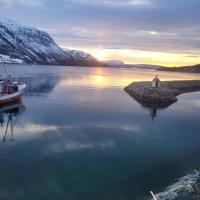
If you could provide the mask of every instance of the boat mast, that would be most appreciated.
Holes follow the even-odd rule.
[[[11,136],[11,141],[14,141],[13,126],[13,122],[12,113],[8,113],[7,116],[8,120],[6,126],[6,128],[2,142],[3,140],[4,144],[6,141],[6,137],[8,132],[9,126],[10,124]]]
[[[8,72],[4,63],[2,56],[0,56],[1,60],[5,73],[8,79]]]

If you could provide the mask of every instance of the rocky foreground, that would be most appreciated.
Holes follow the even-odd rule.
[[[200,80],[184,80],[182,81],[167,81],[161,82],[160,88],[154,88],[150,85],[153,84],[149,81],[150,82],[138,82],[132,83],[123,89],[126,91],[126,92],[140,103],[145,106],[152,106],[164,107],[172,104],[177,101],[177,96],[181,94],[191,92],[200,91]]]
[[[185,176],[179,179],[178,180],[178,181],[173,184],[169,186],[162,192],[156,194],[155,196],[157,200],[199,200],[200,198],[200,171],[198,170],[194,170],[192,173]],[[153,200],[155,199],[150,199]]]

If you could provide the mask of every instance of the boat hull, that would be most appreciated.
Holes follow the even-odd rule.
[[[23,92],[26,86],[25,84],[21,85],[20,84],[19,91],[11,94],[9,94],[1,95],[0,98],[0,105],[12,102],[20,99]]]

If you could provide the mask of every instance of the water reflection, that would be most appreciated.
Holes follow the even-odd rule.
[[[157,115],[157,108],[156,107],[152,107],[150,110],[150,116],[152,119],[153,122],[154,120],[154,119]]]
[[[14,128],[19,118],[24,111],[25,110],[25,106],[21,100],[20,100],[10,104],[8,104],[4,106],[0,107],[0,120],[1,130],[3,133],[3,138],[2,140],[5,144],[5,142],[9,141],[13,142],[14,140]]]
[[[151,103],[147,104],[141,101],[140,102],[137,98],[136,99],[134,95],[127,90],[123,90],[127,93],[128,93],[129,96],[133,98],[133,100],[137,102],[141,105],[143,109],[148,111],[149,115],[153,122],[158,115],[158,112],[161,110],[163,110],[169,107],[175,103],[177,102],[175,102],[162,105]]]
[[[10,145],[0,145],[0,192],[4,199],[59,199],[78,200],[93,199],[98,200],[145,199],[151,189],[155,192],[160,191],[181,174],[200,165],[199,153],[200,149],[199,143],[200,139],[198,132],[200,128],[199,119],[200,115],[199,108],[199,96],[188,95],[188,98],[180,97],[179,103],[172,106],[161,113],[161,108],[150,106],[140,105],[123,92],[122,88],[134,80],[142,80],[151,79],[155,72],[139,72],[127,69],[108,69],[84,68],[56,67],[18,66],[14,69],[28,78],[23,78],[28,86],[26,93],[23,99],[27,106],[26,112],[21,115],[19,111],[20,120],[14,123],[16,115],[12,114],[12,118],[14,126],[15,142]],[[169,74],[170,79],[192,78],[193,75],[182,74],[178,75]],[[4,118],[1,136],[4,137],[7,123],[9,119],[8,114],[3,113]],[[10,124],[5,140],[10,142],[11,126]],[[150,117],[156,119],[156,123],[152,123]],[[43,75],[48,72],[53,74]],[[169,76],[166,72],[162,75]],[[59,71],[60,77],[56,76]],[[34,74],[31,76],[32,70]]]
[[[43,96],[51,92],[53,92],[52,91],[62,78],[57,76],[39,76],[37,77],[26,77],[19,79],[22,81],[26,83],[27,85],[27,87],[24,94],[26,96]]]
[[[159,117],[159,112],[162,110],[166,109],[168,107],[158,107],[155,105],[151,105],[153,106],[147,106],[149,107],[145,106],[147,107],[143,107],[146,111],[147,109],[148,114],[152,121],[155,121],[156,118]]]

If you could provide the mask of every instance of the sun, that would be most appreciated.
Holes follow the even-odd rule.
[[[105,52],[101,50],[97,50],[99,51],[96,51],[94,55],[97,59],[101,61],[104,60],[105,60],[106,56]]]

